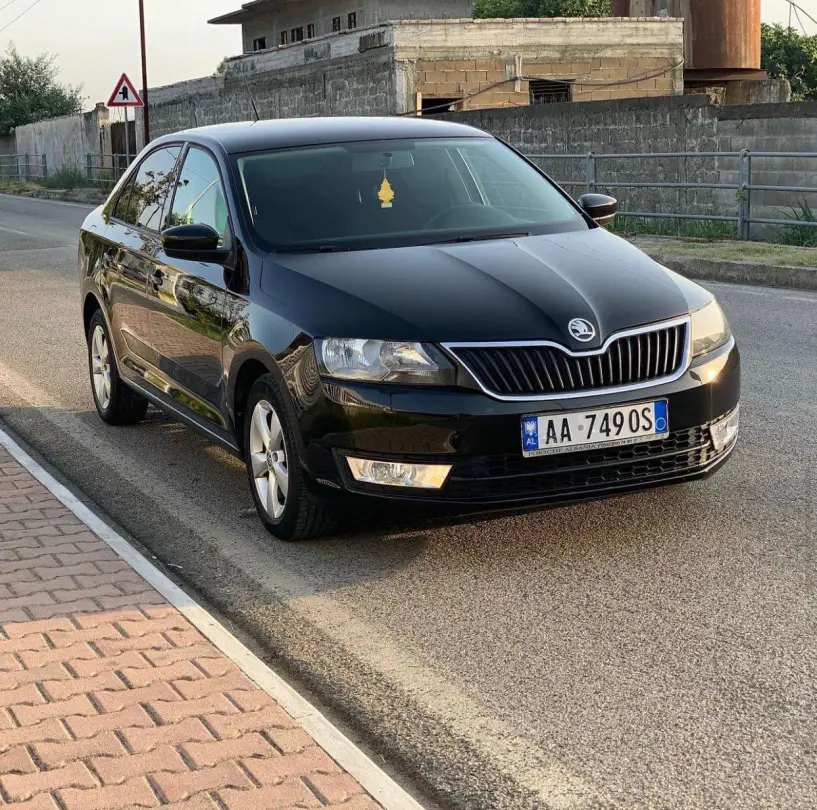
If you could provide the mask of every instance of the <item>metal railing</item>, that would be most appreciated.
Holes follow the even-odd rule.
[[[48,167],[46,155],[26,154],[11,154],[9,155],[0,155],[0,182],[8,183],[15,181],[23,183],[30,181],[42,181],[48,177]]]
[[[112,188],[127,170],[134,156],[129,157],[123,153],[110,155],[96,154],[86,154],[84,170],[89,186],[106,189]]]
[[[736,215],[731,215],[676,212],[670,213],[630,211],[620,211],[618,216],[649,219],[670,219],[735,223],[740,239],[751,239],[751,225],[756,224],[796,227],[817,227],[817,221],[757,216],[752,215],[752,192],[760,191],[799,194],[817,194],[817,187],[761,184],[752,183],[753,171],[759,159],[817,159],[817,152],[770,152],[745,150],[737,152],[596,153],[591,152],[583,155],[549,154],[526,154],[528,158],[536,162],[574,160],[585,161],[584,180],[555,180],[566,188],[585,187],[588,194],[603,189],[672,189],[683,190],[708,189],[734,192]],[[630,160],[709,159],[717,160],[726,158],[737,159],[737,183],[707,182],[646,182],[623,180],[605,180],[599,176],[601,161]],[[725,169],[714,165],[711,172],[716,175]],[[813,171],[817,177],[817,163]]]

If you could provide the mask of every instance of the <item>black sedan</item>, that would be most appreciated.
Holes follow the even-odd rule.
[[[590,194],[574,202],[538,168],[501,141],[466,126],[418,119],[337,118],[245,123],[184,131],[152,142],[82,229],[78,262],[93,395],[101,419],[116,426],[139,422],[151,402],[246,461],[251,493],[263,524],[280,539],[305,539],[329,530],[336,507],[351,494],[475,508],[504,508],[595,497],[705,477],[723,464],[736,444],[739,415],[740,361],[727,319],[711,293],[659,265],[602,227],[616,213],[615,199]]]

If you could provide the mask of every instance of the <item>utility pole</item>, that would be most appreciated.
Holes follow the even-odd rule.
[[[141,47],[142,72],[143,95],[142,99],[144,103],[143,113],[144,129],[144,143],[146,147],[150,141],[150,118],[148,92],[147,61],[144,0],[139,0],[140,29]]]

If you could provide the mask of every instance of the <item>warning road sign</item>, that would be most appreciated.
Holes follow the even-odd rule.
[[[130,80],[127,75],[123,73],[108,103],[108,107],[144,107],[143,101]]]

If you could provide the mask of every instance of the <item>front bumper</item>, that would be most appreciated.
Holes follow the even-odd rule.
[[[477,506],[520,505],[585,499],[709,476],[727,460],[735,444],[716,450],[709,431],[710,425],[738,406],[740,395],[740,357],[733,340],[722,348],[693,362],[687,373],[674,382],[627,394],[589,396],[565,401],[501,402],[477,392],[358,384],[341,384],[325,381],[311,401],[299,403],[301,433],[304,441],[302,460],[311,480],[321,487],[390,499]],[[527,414],[597,409],[629,402],[636,402],[667,398],[671,433],[666,439],[630,446],[525,459],[521,450],[520,419]],[[419,490],[358,483],[352,478],[345,458],[349,455],[380,460],[453,465],[450,476],[441,490]]]

